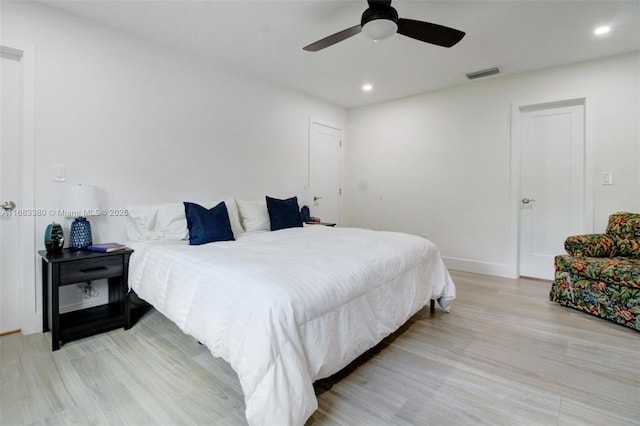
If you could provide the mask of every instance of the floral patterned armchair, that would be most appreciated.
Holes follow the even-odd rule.
[[[606,234],[588,234],[568,237],[565,242],[565,248],[568,254],[555,256],[555,279],[552,284],[550,295],[551,301],[590,313],[640,331],[640,214],[621,212],[610,215]]]

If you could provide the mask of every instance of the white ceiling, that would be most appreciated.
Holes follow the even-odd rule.
[[[209,57],[224,65],[329,101],[345,108],[350,108],[461,84],[474,84],[466,79],[465,73],[496,66],[502,70],[501,76],[640,50],[640,1],[587,0],[477,0],[417,1],[397,0],[392,3],[401,17],[427,21],[459,29],[468,33],[459,44],[449,49],[423,43],[397,34],[390,39],[375,44],[360,34],[317,53],[302,51],[303,46],[360,22],[360,16],[367,6],[366,1],[318,1],[314,0],[282,1],[147,0],[129,1],[101,0],[44,0],[47,4],[143,37]],[[610,25],[613,31],[602,37],[593,36],[593,29],[604,24]],[[361,87],[366,81],[374,86],[373,92],[363,93]]]

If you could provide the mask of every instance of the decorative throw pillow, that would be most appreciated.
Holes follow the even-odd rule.
[[[247,201],[236,199],[236,203],[238,208],[238,211],[242,226],[246,232],[258,231],[262,230],[266,231],[270,230],[269,217],[265,201]]]
[[[219,241],[229,241],[234,240],[234,237],[230,222],[226,205],[223,201],[210,209],[205,208],[197,204],[189,202],[184,202],[185,213],[189,232],[189,241],[190,245],[199,245]]]
[[[297,201],[297,197],[293,197],[285,200],[277,199],[266,196],[266,203],[272,231],[295,227],[302,227],[303,225],[302,219]]]

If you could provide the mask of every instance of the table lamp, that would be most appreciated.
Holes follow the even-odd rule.
[[[97,187],[94,185],[83,185],[82,184],[66,187],[64,195],[64,205],[66,212],[65,217],[76,217],[71,225],[69,239],[69,249],[76,250],[84,249],[92,244],[92,239],[90,223],[85,217],[99,214],[100,210]]]

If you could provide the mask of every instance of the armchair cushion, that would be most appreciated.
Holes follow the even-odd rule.
[[[568,254],[572,256],[583,257],[612,257],[615,255],[616,247],[616,243],[612,237],[606,234],[588,234],[584,235],[569,236],[565,241],[564,247]]]
[[[617,257],[609,258],[576,257],[565,255],[560,255],[555,258],[555,267],[556,271],[563,271],[577,277],[582,277],[603,283],[618,284],[629,287],[636,288],[640,288],[640,259],[636,258]]]

